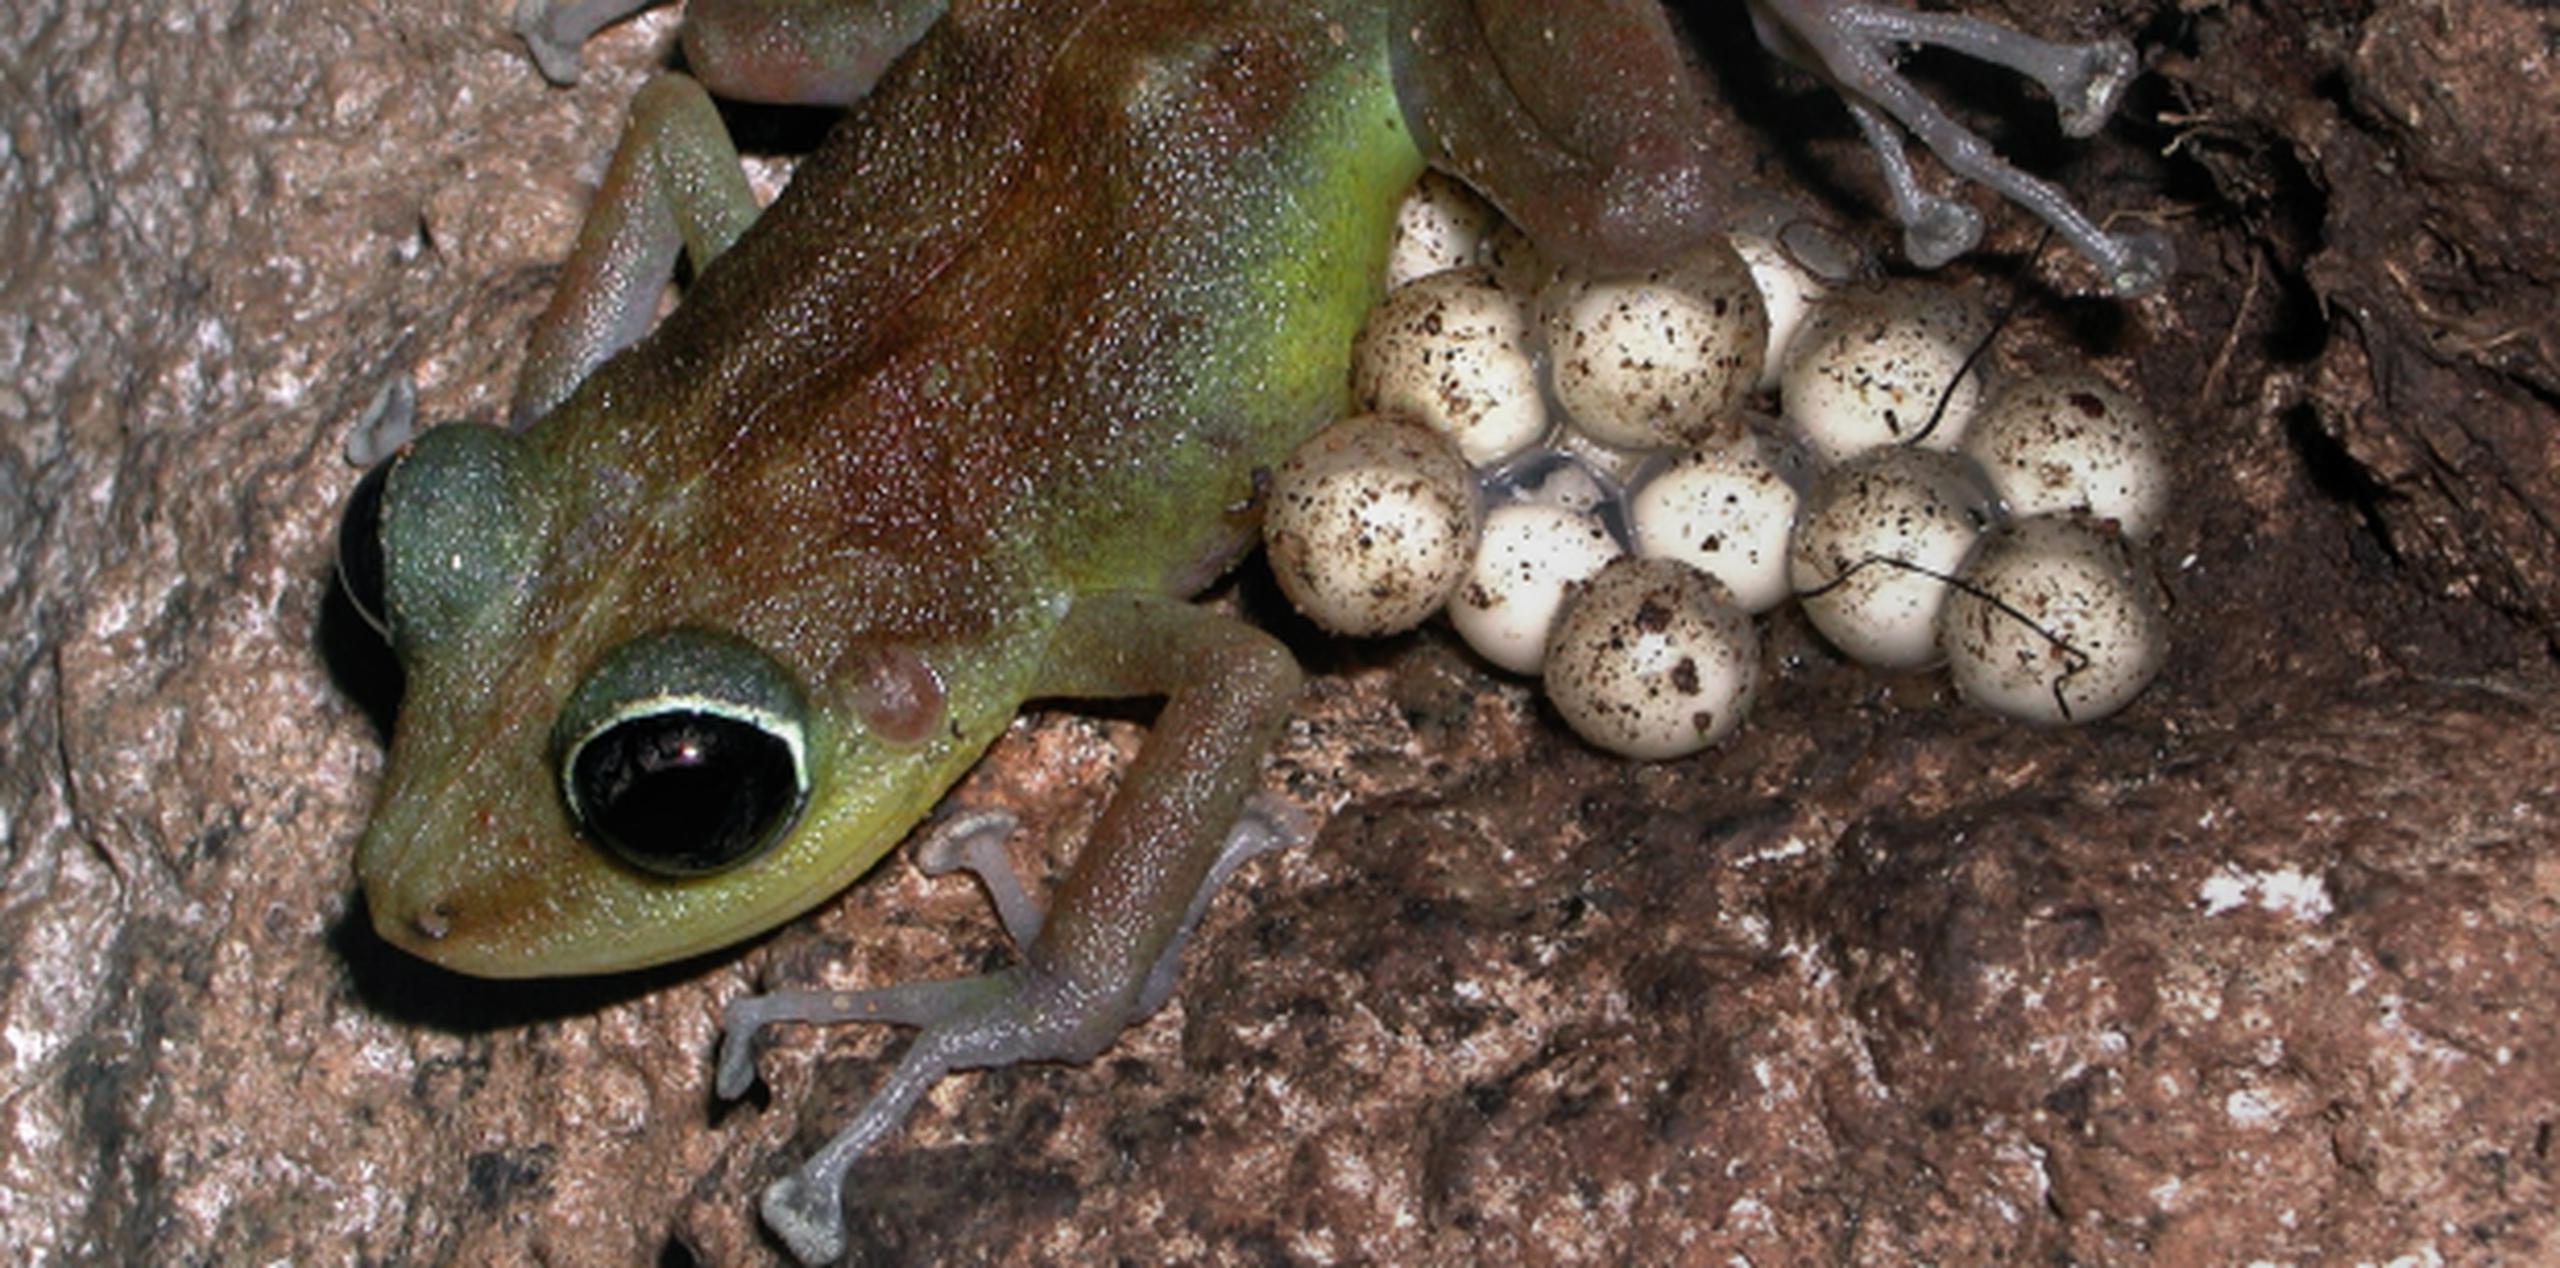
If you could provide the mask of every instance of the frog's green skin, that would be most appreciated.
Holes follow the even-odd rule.
[[[1299,676],[1269,636],[1183,603],[1252,538],[1257,477],[1343,408],[1346,352],[1375,293],[1396,200],[1430,158],[1463,173],[1560,257],[1617,266],[1662,259],[1714,231],[1722,183],[1687,122],[1704,98],[1653,0],[1593,0],[1558,34],[1538,3],[1142,0],[992,3],[695,0],[689,64],[729,94],[857,103],[772,209],[758,219],[700,88],[679,76],[652,85],[536,345],[520,401],[528,430],[437,427],[388,464],[379,502],[380,607],[409,678],[379,806],[357,859],[374,923],[389,940],[450,968],[490,977],[590,973],[661,963],[738,941],[823,902],[900,842],[1030,697],[1166,696],[1154,735],[1059,891],[1051,917],[1011,921],[1029,942],[1023,967],[958,984],[778,1007],[773,1016],[881,1017],[925,1029],[888,1088],[826,1154],[768,1198],[768,1215],[804,1255],[827,1254],[842,1163],[894,1126],[924,1085],[950,1067],[1089,1055],[1161,998],[1169,956],[1206,890]],[[681,878],[634,866],[588,840],[565,803],[560,770],[573,735],[629,698],[709,695],[799,730],[807,797],[767,849]],[[669,270],[680,237],[700,270],[679,309],[624,351]],[[567,44],[640,0],[592,0],[573,19],[528,6],[535,34]]]

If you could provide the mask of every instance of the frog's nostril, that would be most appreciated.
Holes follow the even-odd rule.
[[[443,905],[437,904],[421,910],[410,919],[409,924],[413,932],[421,938],[431,941],[441,941],[451,933],[452,923],[450,913]]]

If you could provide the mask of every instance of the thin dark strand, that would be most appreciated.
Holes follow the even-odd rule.
[[[2009,323],[2024,306],[2029,292],[2022,280],[2048,249],[2055,235],[2048,225],[2041,232],[2034,246],[2018,265],[2007,300],[1992,312],[1989,329],[1975,345],[1941,390],[1926,423],[1910,438],[1899,443],[1921,445],[1939,426],[1957,388],[1974,370]]]
[[[1911,561],[1892,556],[1870,555],[1845,569],[1839,576],[1813,589],[1794,592],[1798,602],[1822,596],[1848,583],[1856,574],[1871,565],[1889,566],[1931,578],[1991,605],[1997,612],[2021,623],[2053,647],[2065,659],[2066,669],[2055,680],[2053,690],[2058,711],[2065,721],[2073,720],[2073,712],[2063,692],[2071,679],[2094,665],[2094,658],[2063,637],[2044,627],[2032,616],[1974,583]]]

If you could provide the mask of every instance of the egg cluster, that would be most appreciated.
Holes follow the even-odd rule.
[[[1461,185],[1428,176],[1403,206],[1384,298],[1355,346],[1351,391],[1360,411],[1311,438],[1274,477],[1264,534],[1280,585],[1307,616],[1336,632],[1373,636],[1412,628],[1439,612],[1486,661],[1542,680],[1560,715],[1593,744],[1647,759],[1692,753],[1732,733],[1752,703],[1762,669],[1757,615],[1793,598],[1824,637],[1850,657],[1887,670],[1944,664],[1965,699],[2011,716],[2052,723],[2087,721],[2121,708],[2156,674],[2167,645],[2162,597],[2136,546],[2161,523],[2168,477],[2154,423],[2142,403],[2087,370],[2040,371],[1989,384],[1982,356],[1992,325],[1978,301],[1950,286],[1836,284],[1814,276],[1769,238],[1736,232],[1646,275],[1598,277],[1550,264]]]

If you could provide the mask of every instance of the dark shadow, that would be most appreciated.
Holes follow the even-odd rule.
[[[2334,436],[2322,426],[2313,407],[2303,403],[2286,411],[2282,418],[2286,436],[2300,458],[2308,481],[2319,494],[2341,505],[2353,514],[2364,544],[2395,568],[2404,562],[2382,507],[2399,496],[2382,483]]]
[[[406,677],[387,641],[361,615],[340,586],[333,566],[310,583],[325,588],[312,635],[322,662],[333,684],[363,713],[383,745],[389,744]]]
[[[1746,127],[1770,139],[1775,170],[1735,174],[1845,219],[1882,221],[1886,212],[1857,188],[1842,184],[1831,165],[1814,160],[1810,140],[1857,141],[1854,125],[1834,94],[1818,80],[1781,62],[1762,48],[1744,5],[1690,0],[1674,6],[1682,30],[1720,96],[1708,108],[1727,112]]]
[[[740,155],[804,156],[816,150],[837,121],[843,117],[844,110],[838,107],[781,105],[741,102],[715,98],[724,122]]]
[[[1400,659],[1437,619],[1414,631],[1378,637],[1358,637],[1333,634],[1301,613],[1281,589],[1270,568],[1267,554],[1257,547],[1200,600],[1207,602],[1231,601],[1240,618],[1266,631],[1285,644],[1308,676],[1336,676]]]

